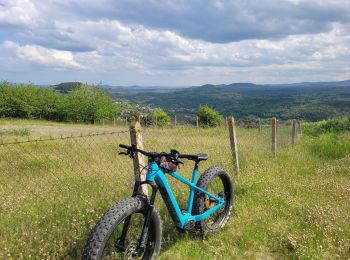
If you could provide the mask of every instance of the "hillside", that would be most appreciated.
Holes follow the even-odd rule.
[[[156,88],[146,88],[148,89],[128,87],[107,88],[114,96],[157,107],[161,107],[166,109],[171,113],[181,114],[185,115],[194,114],[197,108],[201,104],[206,104],[216,109],[225,116],[234,115],[239,119],[269,118],[275,116],[283,120],[295,118],[300,118],[310,121],[315,121],[336,116],[345,115],[349,113],[350,109],[350,80],[337,82],[309,82],[290,84],[280,84],[260,85],[249,83],[235,83],[227,85],[214,85],[208,84],[196,87],[166,89]]]
[[[67,93],[77,88],[81,88],[83,85],[83,83],[79,82],[66,82],[55,85],[50,86],[57,91],[63,93]]]

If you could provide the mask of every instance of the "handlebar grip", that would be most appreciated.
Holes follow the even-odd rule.
[[[181,154],[179,154],[178,158],[191,159],[195,159],[198,157],[195,155]]]

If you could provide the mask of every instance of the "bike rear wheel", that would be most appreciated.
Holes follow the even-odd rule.
[[[197,186],[207,191],[216,196],[220,196],[225,199],[225,204],[217,211],[196,225],[199,230],[210,233],[214,232],[223,227],[227,222],[229,218],[232,211],[233,205],[233,197],[234,195],[233,184],[230,176],[225,168],[218,166],[213,166],[204,171],[204,172],[200,177],[197,182]],[[204,212],[215,206],[217,203],[207,195],[199,191],[196,191],[194,201],[192,213],[194,215],[202,214]]]
[[[140,257],[136,257],[134,253],[138,245],[147,211],[147,203],[143,197],[136,196],[119,202],[111,208],[108,211],[99,221],[89,235],[83,254],[83,259],[155,259],[160,250],[162,231],[161,220],[158,212],[154,209],[153,209],[150,222],[146,247],[144,252]],[[128,218],[130,218],[128,229],[125,240],[125,244],[121,246],[118,244],[124,225]]]

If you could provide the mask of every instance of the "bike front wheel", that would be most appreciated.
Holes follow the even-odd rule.
[[[146,247],[144,253],[138,257],[135,256],[135,251],[138,245],[147,211],[148,205],[145,198],[137,196],[119,202],[111,208],[102,217],[91,232],[86,243],[82,259],[155,259],[160,251],[162,231],[161,220],[158,212],[154,208],[152,211]],[[120,240],[124,225],[127,221],[129,223],[125,239],[125,243],[120,244]]]

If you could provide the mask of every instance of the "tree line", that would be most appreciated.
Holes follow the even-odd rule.
[[[113,99],[97,86],[84,85],[78,88],[74,88],[73,90],[66,94],[61,93],[56,91],[52,88],[44,88],[38,87],[32,84],[24,85],[12,85],[7,82],[0,82],[0,117],[25,118],[39,118],[48,120],[92,123],[97,120],[107,119],[111,119],[121,112],[121,108],[115,103]]]
[[[37,118],[55,121],[82,123],[94,123],[103,120],[112,120],[117,117],[126,117],[130,122],[140,120],[141,113],[134,107],[128,103],[128,107],[123,106],[123,104],[117,102],[105,91],[97,86],[93,86],[85,84],[77,86],[63,93],[51,87],[48,88],[38,87],[33,84],[28,84],[14,85],[4,81],[0,83],[0,117],[23,118]],[[198,108],[197,115],[201,126],[214,127],[223,123],[224,119],[218,112],[205,105]],[[146,116],[142,118],[144,125],[154,125],[163,127],[169,124],[171,120],[168,114],[162,108],[156,108]]]

